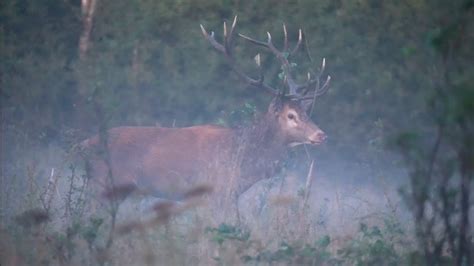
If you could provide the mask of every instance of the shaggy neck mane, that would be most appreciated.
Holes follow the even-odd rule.
[[[281,161],[287,156],[287,146],[284,138],[279,130],[277,118],[268,113],[257,119],[253,123],[247,127],[237,130],[236,142],[237,146],[236,160],[240,166],[240,176],[241,180],[245,180],[239,189],[243,191],[259,180],[270,177],[279,171]]]

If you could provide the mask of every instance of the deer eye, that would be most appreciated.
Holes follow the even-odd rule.
[[[293,120],[295,117],[295,115],[291,113],[289,113],[287,117],[289,118],[287,119]]]

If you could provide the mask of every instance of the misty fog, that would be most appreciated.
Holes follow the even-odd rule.
[[[0,108],[1,112],[0,199],[0,265],[351,265],[470,265],[474,260],[472,230],[474,125],[473,36],[473,1],[403,1],[394,3],[371,1],[256,1],[103,1],[99,0],[30,2],[11,0],[0,5]],[[326,80],[329,89],[309,100],[313,88],[325,90]],[[233,21],[238,16],[233,39],[227,39]],[[270,32],[272,44],[282,53],[278,54],[268,45]],[[238,33],[256,39],[252,42],[239,37]],[[292,88],[291,81],[304,85]]]

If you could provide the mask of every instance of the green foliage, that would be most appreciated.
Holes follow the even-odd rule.
[[[256,106],[248,102],[247,102],[241,107],[236,109],[230,110],[230,112],[222,113],[222,117],[218,118],[216,123],[223,126],[234,127],[245,126],[251,124],[257,113],[257,109]]]
[[[468,43],[473,40],[473,35],[467,32],[473,27],[471,1],[466,1],[454,6],[453,14],[429,32],[429,42],[439,59],[437,63],[439,80],[434,86],[434,90],[428,99],[428,109],[432,116],[429,127],[432,137],[427,141],[419,137],[415,138],[413,133],[401,135],[396,145],[410,169],[410,185],[401,192],[414,216],[416,235],[421,253],[413,252],[412,261],[421,261],[430,265],[472,264],[474,260],[472,253],[471,231],[469,227],[472,202],[468,202],[472,195],[472,183],[474,179],[473,163],[474,153],[474,89],[472,60],[474,56],[472,48]],[[425,129],[417,127],[418,136],[426,136]]]
[[[210,237],[212,241],[217,243],[221,249],[226,241],[228,249],[233,246],[237,246],[236,250],[242,262],[249,264],[264,265],[270,265],[277,263],[303,265],[416,265],[408,263],[421,259],[416,253],[406,253],[410,250],[408,245],[404,242],[406,238],[404,231],[401,227],[400,223],[393,219],[386,219],[383,227],[371,226],[362,223],[358,233],[352,240],[346,241],[340,246],[332,247],[332,241],[330,235],[324,235],[312,243],[300,240],[284,241],[280,242],[278,246],[271,248],[269,242],[267,248],[262,248],[258,241],[250,238],[250,233],[242,233],[241,229],[228,225],[222,224],[217,228],[210,228],[206,229],[206,233],[211,233]],[[224,258],[218,256],[215,259],[220,262],[224,262]]]
[[[254,257],[248,256],[244,256],[243,259],[246,262],[263,262],[271,264],[276,262],[285,263],[295,263],[298,265],[323,265],[326,263],[335,263],[336,261],[328,249],[331,241],[329,236],[324,236],[313,244],[306,244],[281,242],[276,251],[269,251],[265,250],[260,252]]]
[[[102,218],[97,218],[91,217],[89,223],[89,225],[85,226],[82,231],[82,238],[86,240],[89,246],[93,246],[94,243],[98,236],[98,233],[100,228],[103,223],[104,222]]]
[[[227,240],[233,240],[242,241],[244,242],[249,240],[250,236],[250,232],[246,231],[234,226],[222,223],[216,228],[207,227],[205,231],[206,233],[211,235],[211,240],[221,245]]]
[[[337,252],[345,262],[355,265],[400,265],[402,261],[402,258],[396,248],[393,239],[395,233],[397,235],[403,233],[391,225],[390,227],[386,227],[384,232],[377,226],[370,227],[363,223],[360,224],[359,235],[347,246]]]
[[[299,265],[305,265],[317,263],[316,265],[320,265],[333,260],[332,256],[328,249],[331,242],[330,236],[324,236],[312,244],[303,244],[299,242],[290,243],[286,242],[281,242],[276,250],[256,249],[258,250],[255,255],[249,255],[256,252],[254,249],[257,242],[250,239],[250,232],[241,229],[237,227],[226,224],[222,224],[215,228],[207,228],[205,233],[210,234],[210,239],[222,248],[224,243],[228,241],[229,246],[238,245],[237,251],[240,256],[241,261],[245,263],[267,263],[271,264],[275,262],[286,263],[296,262]],[[222,261],[222,257],[216,257],[215,261]]]
[[[472,186],[474,103],[472,12],[474,4],[473,0],[437,1],[416,0],[386,1],[361,0],[355,1],[251,1],[184,0],[98,1],[88,54],[82,60],[78,56],[78,43],[82,28],[80,1],[36,1],[10,0],[0,2],[0,94],[2,167],[18,167],[25,151],[37,145],[61,141],[71,128],[83,132],[82,137],[88,136],[106,121],[108,126],[127,125],[145,125],[182,126],[216,121],[225,126],[245,125],[269,101],[268,96],[239,82],[225,62],[202,37],[199,28],[200,23],[215,31],[217,40],[222,39],[221,22],[239,14],[238,32],[264,40],[266,31],[271,32],[276,45],[281,48],[283,36],[280,24],[286,23],[291,44],[295,44],[297,28],[301,26],[306,37],[303,52],[290,56],[291,70],[299,81],[304,81],[307,71],[315,73],[322,58],[327,60],[327,73],[333,77],[330,92],[316,104],[313,117],[329,136],[328,144],[321,150],[356,159],[378,160],[388,137],[406,131],[393,142],[412,170],[409,186],[403,194],[417,221],[416,237],[442,259],[442,251],[451,248],[453,254],[467,253],[446,242],[461,241],[466,234],[456,230],[462,227],[445,217],[462,216],[462,198],[467,192],[462,188]],[[350,263],[391,263],[400,258],[390,236],[397,226],[384,228],[362,226],[358,238],[340,254]],[[247,260],[289,262],[304,258],[328,261],[327,247],[331,242],[329,236],[321,243],[305,244],[283,243],[276,249],[246,256]],[[252,59],[256,53],[262,53],[262,67],[266,82],[281,88],[282,69],[270,55],[235,38],[235,57],[239,65],[253,76],[259,75]],[[71,254],[76,251],[72,240],[80,238],[91,245],[97,241],[101,220],[92,220],[85,224],[71,224],[65,232],[57,234],[54,242]],[[232,241],[251,246],[250,235],[238,228],[224,225],[207,230],[218,245]],[[429,242],[431,218],[438,224],[444,223],[454,229],[434,242]],[[430,262],[425,251],[414,251],[410,259],[414,264]],[[94,110],[97,106],[103,109],[104,119],[100,120]],[[426,205],[435,211],[434,217],[427,217]],[[35,191],[27,191],[30,198],[36,197]],[[10,182],[20,182],[16,176]]]
[[[239,15],[238,31],[263,40],[266,31],[270,31],[278,47],[282,45],[283,34],[280,25],[284,21],[288,28],[290,44],[295,44],[298,27],[302,27],[306,38],[303,51],[291,57],[292,69],[299,81],[305,80],[307,71],[315,72],[322,57],[327,59],[327,73],[333,76],[332,87],[327,96],[317,104],[314,112],[320,125],[331,136],[329,144],[332,150],[367,158],[379,146],[382,139],[397,129],[426,121],[422,103],[434,83],[430,67],[437,59],[427,47],[427,37],[435,47],[444,47],[445,39],[462,29],[463,18],[446,28],[434,26],[440,16],[451,13],[459,6],[470,7],[469,1],[456,1],[452,3],[405,0],[399,3],[364,1],[350,2],[326,1],[300,1],[294,3],[267,1],[250,2],[218,1],[157,1],[145,0],[134,3],[127,1],[99,2],[94,16],[90,50],[83,60],[78,59],[78,38],[82,30],[80,5],[73,1],[51,1],[37,3],[13,0],[2,4],[0,15],[1,27],[1,56],[3,77],[1,98],[4,123],[10,131],[22,132],[32,141],[47,143],[72,127],[84,131],[97,131],[97,120],[90,102],[93,92],[97,92],[94,97],[108,115],[110,126],[123,125],[150,125],[179,126],[216,121],[222,111],[232,113],[243,102],[250,102],[262,110],[269,97],[239,82],[224,61],[200,35],[199,22],[214,31],[219,40],[222,20],[229,19],[235,14]],[[266,81],[277,87],[281,84],[281,68],[270,55],[235,38],[235,50],[237,62],[251,75],[256,76],[257,72],[252,59],[256,53],[262,53],[262,67]],[[233,125],[226,119],[221,119],[219,123]],[[13,132],[9,137],[18,138]]]

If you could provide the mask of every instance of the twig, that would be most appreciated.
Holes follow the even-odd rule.
[[[306,183],[303,196],[303,201],[301,206],[300,215],[300,229],[301,237],[305,236],[308,231],[309,227],[310,224],[306,223],[306,212],[309,207],[308,202],[308,200],[313,179],[314,160],[312,160],[309,168],[307,177],[306,179]]]
[[[311,186],[313,181],[313,176],[314,160],[312,160],[310,166],[306,180],[306,183],[304,192],[303,205],[303,209],[306,209],[307,207],[307,202],[309,197],[310,191]]]

